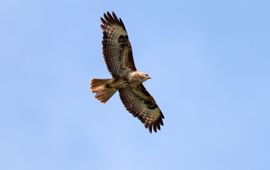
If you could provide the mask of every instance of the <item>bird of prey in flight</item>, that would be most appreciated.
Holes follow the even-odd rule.
[[[138,71],[137,70],[134,63],[131,44],[129,40],[127,32],[123,22],[120,17],[119,19],[113,11],[112,13],[106,12],[101,19],[101,27],[103,31],[103,55],[108,69],[112,76],[112,78],[106,79],[99,79],[95,78],[90,81],[91,91],[96,94],[95,97],[103,103],[106,103],[116,91],[118,91],[122,102],[128,111],[133,114],[133,116],[138,118],[150,132],[160,130],[160,126],[163,125],[163,121],[164,117],[160,109],[156,103],[154,99],[145,88],[142,83],[151,78],[148,74]]]

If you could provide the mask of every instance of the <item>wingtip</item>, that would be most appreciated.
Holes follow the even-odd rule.
[[[149,126],[149,132],[152,133],[152,126]]]
[[[163,124],[163,120],[161,120],[165,117],[159,117],[161,118],[156,121],[157,122],[151,123],[146,123],[144,124],[146,129],[147,127],[150,133],[152,133],[154,131],[156,133],[159,131],[157,130],[161,130],[161,126],[165,125]]]
[[[108,12],[104,12],[102,18],[101,16],[101,21],[103,26],[101,26],[103,30],[103,27],[105,27],[110,24],[117,24],[121,25],[124,30],[126,31],[126,29],[122,20],[120,17],[119,18],[113,10],[112,12],[106,11]]]

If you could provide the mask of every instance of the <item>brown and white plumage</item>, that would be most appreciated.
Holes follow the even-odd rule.
[[[129,89],[121,89],[119,90],[120,94],[120,97],[123,103],[128,111],[134,115],[132,116],[138,117],[141,122],[144,123],[146,129],[147,127],[151,133],[152,132],[152,128],[156,133],[157,129],[160,130],[160,126],[164,124],[162,120],[164,117],[161,111],[157,105],[154,99],[148,92],[143,85],[141,85],[137,88]]]
[[[104,12],[104,18],[101,18],[102,24],[101,23],[101,27],[103,30],[103,42],[102,40],[103,48],[103,53],[108,69],[111,73],[114,78],[117,78],[122,72],[124,70],[128,68],[132,70],[132,71],[136,71],[136,68],[133,59],[132,50],[131,45],[129,41],[126,29],[122,20],[116,16],[114,12],[111,15],[108,11],[106,14]]]
[[[106,64],[109,71],[112,75],[113,79],[93,79],[91,82],[91,88],[92,92],[96,93],[96,98],[104,103],[108,101],[111,96],[118,90],[122,101],[127,110],[140,120],[150,132],[160,130],[160,126],[163,125],[163,120],[164,116],[156,103],[154,99],[148,92],[145,88],[142,83],[150,78],[147,74],[137,71],[133,59],[132,48],[128,36],[126,29],[122,20],[116,16],[114,12],[110,13],[106,12],[101,20],[102,22],[101,27],[103,31],[103,53]]]

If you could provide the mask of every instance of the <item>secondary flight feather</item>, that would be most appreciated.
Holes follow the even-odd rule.
[[[150,132],[160,130],[160,126],[162,126],[164,117],[160,109],[156,103],[154,99],[145,88],[142,83],[151,78],[148,74],[138,71],[137,70],[134,63],[131,44],[129,40],[127,32],[123,22],[120,17],[119,19],[113,11],[112,13],[106,12],[101,19],[101,27],[103,31],[103,55],[108,69],[112,76],[112,78],[108,79],[97,79],[95,78],[91,80],[91,92],[96,93],[95,97],[103,103],[106,103],[116,91],[118,91],[122,102],[128,111],[138,118]]]

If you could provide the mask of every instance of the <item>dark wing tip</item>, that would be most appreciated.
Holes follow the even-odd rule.
[[[112,12],[112,14],[109,12],[107,12],[103,14],[103,19],[106,23],[107,24],[120,24],[120,22],[118,18],[114,12]]]
[[[103,16],[102,18],[101,16],[101,20],[102,24],[101,25],[102,29],[106,28],[107,25],[116,24],[122,26],[125,31],[126,31],[124,24],[120,17],[116,17],[118,16],[114,13],[116,12],[109,13],[111,12],[109,12],[108,11],[104,13]]]
[[[149,127],[149,132],[152,133],[152,128],[154,127],[150,126]]]
[[[122,101],[127,110],[128,111],[135,117],[136,117],[143,123],[145,128],[149,130],[150,133],[154,132],[152,131],[156,132],[161,129],[161,126],[163,126],[163,122],[164,116],[160,109],[158,107],[158,111],[154,113],[153,112],[147,113],[141,111],[138,107],[133,107],[135,106],[131,104],[134,97],[138,97],[136,96],[128,90],[124,89],[121,89],[119,90],[120,98]],[[140,89],[141,91],[145,93],[145,94],[150,95],[142,85]],[[150,115],[147,114],[158,114],[153,117]],[[147,108],[152,110],[154,108]],[[148,107],[146,104],[145,107]],[[144,104],[146,103],[144,102],[143,102]],[[155,106],[154,110],[156,108]],[[155,104],[154,100],[153,101]]]
[[[117,15],[113,12],[112,11],[112,15],[115,20],[119,21]]]
[[[164,119],[164,114],[163,116],[162,112],[160,112],[161,114],[159,118],[154,122],[150,124],[149,123],[145,123],[145,128],[148,128],[150,133],[152,133],[153,129],[154,131],[155,132],[156,132],[161,129],[161,126],[165,125],[163,124],[163,120],[161,119]]]

